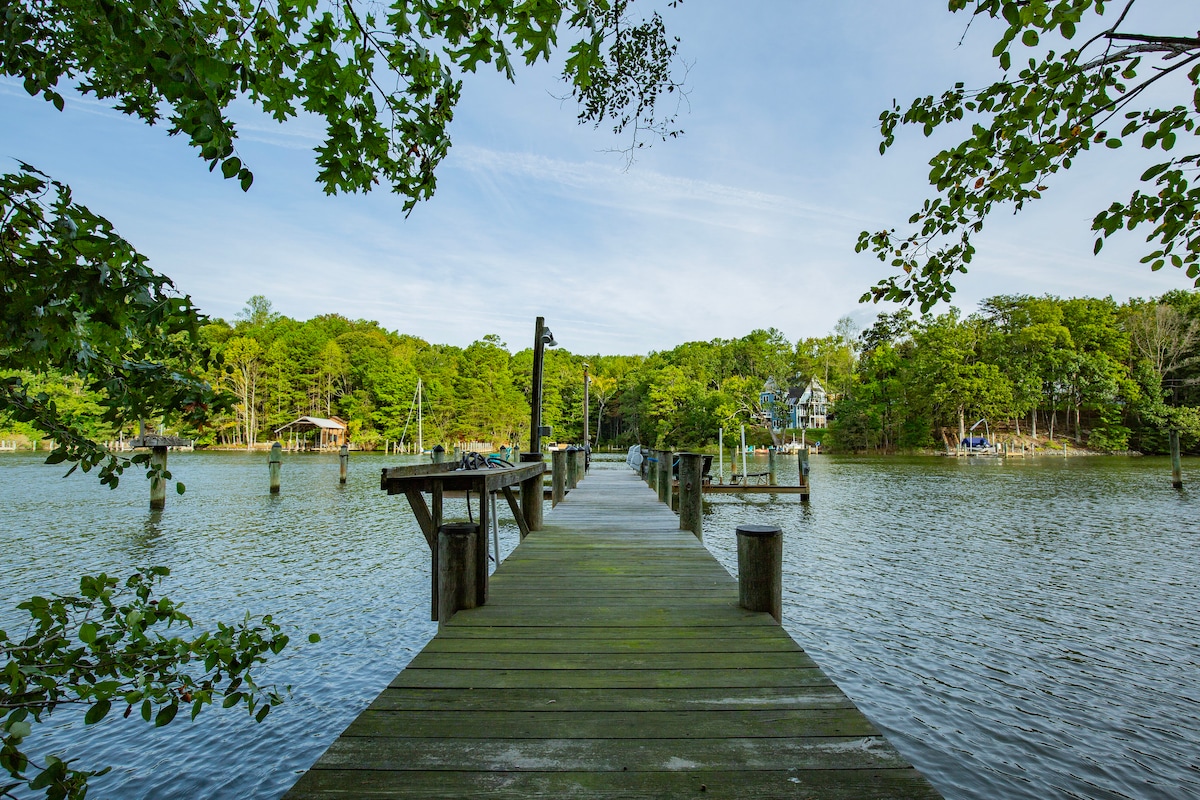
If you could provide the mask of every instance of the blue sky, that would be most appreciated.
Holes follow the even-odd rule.
[[[577,124],[553,64],[520,71],[515,86],[491,72],[470,76],[452,130],[454,146],[440,170],[438,195],[404,219],[399,199],[385,193],[327,198],[316,184],[311,151],[321,130],[306,119],[280,126],[249,109],[241,116],[239,154],[256,174],[249,194],[208,171],[187,145],[86,99],[69,100],[64,114],[26,95],[17,82],[0,82],[0,157],[25,160],[73,186],[77,199],[104,215],[208,314],[232,319],[251,295],[265,294],[280,312],[301,319],[328,312],[378,321],[387,328],[458,346],[495,332],[514,350],[528,346],[535,316],[544,315],[561,345],[576,353],[646,353],[686,341],[741,336],[756,328],[776,327],[793,339],[828,334],[842,315],[867,326],[882,307],[857,303],[860,295],[888,272],[884,264],[853,250],[858,231],[902,224],[928,193],[926,161],[945,139],[906,130],[886,157],[878,155],[877,114],[892,102],[943,90],[958,80],[977,86],[998,76],[989,54],[997,29],[977,25],[959,47],[967,17],[946,13],[944,2],[765,0],[737,4],[690,0],[663,13],[690,67],[681,138],[641,152],[630,168],[612,151],[625,141]],[[960,278],[954,303],[969,313],[980,299],[1002,293],[1144,297],[1191,285],[1176,269],[1153,273],[1139,263],[1144,235],[1129,233],[1092,257],[1090,218],[1113,199],[1126,199],[1142,164],[1129,154],[1082,160],[1037,203],[1015,218],[1002,212],[989,222],[971,273]]]

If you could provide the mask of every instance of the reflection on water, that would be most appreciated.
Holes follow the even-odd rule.
[[[1195,494],[1170,490],[1168,464],[1153,459],[881,460],[814,457],[813,498],[806,506],[790,495],[712,496],[705,505],[705,543],[732,572],[737,568],[733,529],[740,523],[780,524],[785,530],[785,626],[948,798],[1179,798],[1200,795],[1200,690],[1196,679],[1200,650],[1200,592]],[[278,797],[428,640],[437,625],[428,620],[428,550],[402,499],[378,491],[378,468],[403,459],[354,456],[347,485],[339,486],[337,456],[287,456],[280,496],[269,496],[264,455],[194,453],[171,455],[171,469],[189,488],[159,512],[148,512],[148,487],[132,477],[113,493],[83,475],[60,480],[62,470],[25,455],[0,455],[0,478],[9,488],[0,510],[0,625],[12,633],[15,603],[33,593],[74,591],[81,572],[127,574],[135,565],[166,564],[174,568],[165,592],[182,600],[199,625],[269,612],[293,634],[293,644],[270,664],[266,679],[293,686],[292,698],[258,726],[242,713],[214,710],[158,730],[115,717],[85,730],[78,718],[57,714],[54,730],[26,740],[45,751],[70,751],[87,764],[114,764],[90,798]],[[501,528],[504,553],[516,544],[515,526]],[[795,481],[795,465],[785,462],[780,482]],[[447,517],[466,512],[459,501],[447,501]],[[311,631],[323,635],[315,646],[304,639]]]

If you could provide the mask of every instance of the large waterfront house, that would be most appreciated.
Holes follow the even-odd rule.
[[[769,378],[760,394],[761,417],[764,423],[769,422],[773,430],[779,431],[789,428],[796,429],[827,428],[830,401],[827,392],[816,377],[812,377],[805,387],[790,387],[786,393],[781,393],[775,380]]]

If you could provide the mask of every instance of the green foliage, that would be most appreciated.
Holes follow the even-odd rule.
[[[1005,75],[988,87],[968,91],[961,82],[938,97],[917,98],[905,110],[897,103],[880,115],[883,154],[894,142],[897,125],[915,125],[929,137],[936,129],[971,118],[970,133],[962,142],[939,152],[930,162],[929,182],[938,193],[908,220],[916,229],[907,235],[891,229],[860,233],[857,251],[870,250],[901,273],[877,283],[862,299],[919,303],[923,312],[952,296],[954,275],[966,272],[976,250],[971,240],[997,206],[1009,204],[1016,210],[1041,197],[1056,174],[1071,167],[1088,150],[1108,151],[1130,144],[1146,150],[1147,160],[1141,181],[1128,202],[1115,201],[1094,216],[1095,252],[1116,232],[1146,226],[1151,249],[1142,260],[1156,270],[1168,264],[1181,269],[1200,287],[1200,185],[1196,181],[1199,154],[1186,151],[1188,138],[1200,133],[1200,35],[1173,36],[1132,32],[1124,27],[1135,0],[1119,5],[1115,21],[1101,0],[949,0],[950,12],[971,8],[972,16],[1002,21],[1005,26],[992,51]],[[1181,104],[1162,108],[1154,106],[1165,93]],[[1047,40],[1060,39],[1063,50],[1047,49]],[[1099,27],[1090,37],[1078,33],[1084,28]],[[1031,53],[1022,66],[1022,49]]]
[[[393,4],[389,7],[349,0],[331,5],[314,2],[267,4],[215,0],[201,4],[80,0],[53,3],[25,0],[9,7],[0,19],[0,73],[22,80],[26,91],[62,109],[67,101],[58,87],[65,81],[152,125],[166,119],[171,135],[183,135],[209,167],[248,190],[254,175],[236,151],[237,131],[228,109],[246,99],[281,122],[305,112],[324,120],[325,140],[316,148],[317,179],[328,193],[366,192],[381,184],[404,197],[406,211],[435,193],[435,171],[450,149],[449,126],[461,95],[463,75],[489,62],[512,81],[515,63],[548,60],[561,32],[576,39],[562,75],[581,104],[580,121],[597,124],[610,119],[619,133],[631,125],[673,136],[672,122],[656,110],[660,97],[677,89],[670,75],[676,45],[668,40],[659,16],[637,24],[628,18],[628,0],[513,3],[467,0]]]
[[[124,469],[149,457],[120,458],[105,451],[92,438],[96,433],[141,420],[155,420],[170,414],[195,423],[223,401],[197,373],[207,361],[197,335],[203,319],[186,296],[177,296],[170,280],[147,267],[145,258],[115,232],[108,222],[72,200],[70,189],[23,163],[19,173],[0,175],[0,376],[0,410],[14,419],[34,426],[56,441],[49,463],[70,461],[87,471],[98,466],[101,482],[114,487]],[[81,413],[80,403],[93,405]]]
[[[0,631],[0,643],[5,661],[0,684],[0,766],[14,782],[0,786],[3,796],[24,784],[53,798],[84,798],[89,778],[109,771],[78,769],[72,763],[49,755],[40,765],[29,758],[21,748],[36,723],[44,721],[61,707],[85,708],[84,723],[92,726],[114,711],[161,726],[169,724],[183,707],[193,720],[205,707],[218,702],[225,708],[241,705],[260,723],[288,690],[256,684],[255,669],[287,645],[288,638],[270,616],[217,626],[189,638],[171,632],[194,627],[191,619],[170,598],[154,595],[159,583],[170,573],[164,566],[139,570],[122,583],[106,574],[81,577],[78,596],[35,596],[17,606],[29,615],[28,627],[19,639]]]

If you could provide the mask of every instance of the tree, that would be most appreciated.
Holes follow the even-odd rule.
[[[910,218],[914,232],[897,234],[894,228],[860,234],[856,250],[870,250],[901,272],[876,284],[862,299],[918,302],[923,310],[951,297],[954,274],[966,272],[976,250],[971,240],[998,206],[1010,204],[1017,211],[1042,196],[1056,174],[1073,166],[1087,151],[1117,149],[1131,143],[1149,151],[1141,181],[1127,202],[1115,201],[1094,215],[1095,253],[1118,230],[1148,227],[1149,252],[1141,259],[1155,271],[1168,264],[1181,269],[1200,287],[1200,153],[1190,151],[1180,137],[1200,135],[1200,35],[1131,30],[1127,24],[1137,0],[1123,0],[1113,11],[1105,0],[948,0],[951,13],[970,8],[973,18],[1000,19],[1007,25],[992,50],[1005,76],[983,89],[969,90],[960,82],[939,97],[916,98],[903,112],[898,102],[880,115],[883,154],[894,142],[897,125],[919,125],[928,137],[938,128],[971,117],[971,132],[961,143],[942,150],[930,160],[929,182],[938,193]],[[1178,105],[1158,108],[1158,97],[1178,97]],[[1022,61],[1020,47],[1031,56],[1013,75],[1014,59]],[[1062,50],[1053,49],[1055,39],[1061,39]]]

